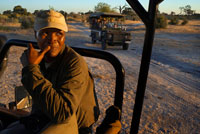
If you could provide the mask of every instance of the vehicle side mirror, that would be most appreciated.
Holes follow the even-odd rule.
[[[15,100],[17,109],[26,109],[32,107],[32,98],[23,86],[19,86],[15,87]]]
[[[0,77],[1,77],[7,65],[7,60],[8,56],[6,54],[6,57],[5,57],[0,65]],[[4,35],[0,35],[0,52],[3,46],[6,42],[7,41],[7,37]]]

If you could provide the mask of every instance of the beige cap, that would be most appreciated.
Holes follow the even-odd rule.
[[[66,32],[68,32],[68,29],[64,16],[60,13],[53,10],[43,10],[39,12],[38,11],[36,18],[35,17],[34,30],[39,31],[46,28],[56,28],[62,30]]]

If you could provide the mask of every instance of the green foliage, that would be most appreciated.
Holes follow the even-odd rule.
[[[179,15],[180,14],[183,14],[184,11],[185,15],[194,15],[195,14],[195,10],[192,10],[190,5],[186,5],[185,7],[179,7],[180,11]]]
[[[22,17],[20,21],[21,23],[21,28],[25,29],[32,28],[33,28],[34,21],[34,17],[32,16],[25,16],[23,17]]]
[[[10,17],[11,18],[20,18],[22,15],[23,17],[23,15],[16,13],[12,13]]]
[[[122,14],[127,15],[128,15],[132,16],[136,14],[133,10],[132,8],[125,8],[122,12]]]
[[[16,23],[20,22],[19,21],[19,19],[15,18],[9,18],[8,17],[7,22]]]
[[[10,10],[5,10],[7,11],[3,11],[3,15],[7,15],[9,17],[12,13],[12,11]]]
[[[165,15],[161,14],[157,16],[156,19],[156,28],[166,28],[167,26],[167,17],[166,19]]]
[[[127,8],[127,5],[126,4],[123,6],[120,5],[119,7],[115,7],[117,10],[118,8],[121,15],[123,11],[123,10]]]
[[[117,12],[113,9],[111,9],[111,6],[106,3],[101,2],[97,4],[98,5],[94,7],[94,11],[97,12]]]
[[[49,10],[53,10],[56,11],[54,7],[53,6],[49,6]]]
[[[12,31],[12,27],[4,26],[0,26],[0,30],[5,31]]]
[[[5,23],[8,19],[8,16],[4,15],[0,15],[0,21],[1,23]]]
[[[27,13],[28,13],[26,8],[22,8],[19,4],[17,7],[16,5],[13,9],[13,13],[19,14],[22,15],[27,15]]]
[[[186,25],[188,22],[189,21],[185,18],[184,18],[181,24],[182,25]]]
[[[125,18],[128,20],[139,20],[139,17],[138,16],[132,8],[128,7],[126,7],[122,12],[122,14],[126,16]]]
[[[6,15],[0,15],[0,22],[3,23],[10,22],[14,23],[18,23],[19,21],[19,20],[15,18],[9,17]]]
[[[186,15],[190,15],[194,14],[195,11],[193,10],[191,10],[191,6],[190,5],[186,5],[184,9],[183,9]]]
[[[170,20],[169,24],[174,25],[178,25],[179,24],[179,20],[178,17],[172,17]]]

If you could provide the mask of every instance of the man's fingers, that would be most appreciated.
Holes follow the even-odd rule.
[[[28,46],[29,49],[33,48],[32,43],[29,43]]]
[[[35,50],[32,44],[33,43],[29,43],[28,48],[29,51]]]
[[[44,55],[49,51],[51,47],[49,46],[48,46],[40,53],[43,55]]]

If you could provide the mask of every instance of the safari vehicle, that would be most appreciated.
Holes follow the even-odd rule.
[[[126,31],[126,29],[122,24],[122,23],[124,16],[118,13],[110,13],[102,12],[99,12],[91,14],[89,18],[91,31],[91,37],[92,43],[96,43],[96,41],[100,41],[102,46],[102,48],[104,51],[107,47],[107,45],[113,46],[118,45],[123,47],[123,50],[127,50],[131,41],[131,33]]]
[[[146,27],[146,31],[143,50],[141,61],[139,77],[138,81],[134,107],[133,110],[132,121],[131,123],[130,134],[137,134],[138,132],[143,103],[146,85],[148,74],[150,62],[153,42],[155,30],[155,15],[157,10],[158,4],[163,0],[150,0],[148,12],[142,6],[139,1],[131,0],[126,0],[139,16],[144,23]],[[124,81],[124,70],[119,60],[115,56],[108,52],[98,50],[81,48],[74,48],[77,52],[84,56],[87,56],[106,60],[112,64],[116,72],[116,80],[115,93],[114,106],[115,106],[122,110],[123,101]],[[0,129],[4,129],[11,123],[15,121],[20,119],[21,117],[25,116],[30,113],[23,110],[18,109],[18,105],[20,105],[18,99],[17,101],[9,103],[10,109],[6,108],[2,106],[0,108]],[[20,46],[25,47],[31,41],[21,40],[17,40],[13,39],[9,40],[4,44],[1,38],[1,42],[3,46],[0,52],[0,75],[4,70],[7,63],[7,55],[8,51],[11,46]],[[122,114],[113,110],[108,109],[106,112],[112,117],[116,115],[120,118]],[[25,99],[26,93],[20,100],[20,102],[24,100],[30,100],[30,98]],[[24,107],[31,105],[29,102],[28,103],[24,103]],[[31,42],[35,45],[36,45],[36,42]],[[16,97],[18,94],[16,90]],[[104,118],[109,117],[108,115]]]

